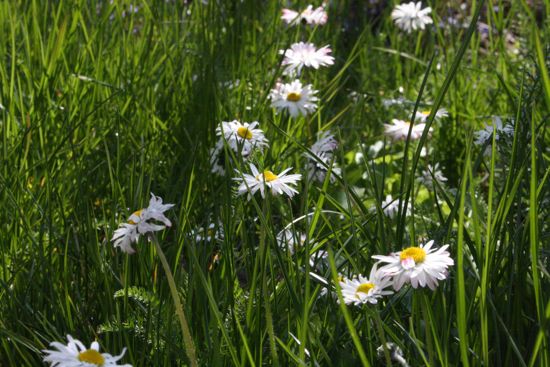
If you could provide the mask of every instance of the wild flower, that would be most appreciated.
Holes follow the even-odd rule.
[[[87,367],[96,366],[105,367],[120,366],[131,367],[130,363],[122,365],[116,363],[125,355],[126,348],[124,348],[120,355],[116,356],[106,353],[99,353],[99,344],[95,341],[91,344],[90,348],[86,348],[82,342],[67,335],[68,345],[58,342],[49,343],[51,347],[56,348],[53,350],[42,350],[46,355],[43,362],[50,363],[52,367]]]
[[[268,141],[265,137],[264,133],[261,129],[257,128],[259,122],[255,121],[251,123],[246,122],[242,123],[236,120],[228,122],[223,121],[216,130],[216,134],[224,139],[235,153],[241,153],[243,157],[247,157],[255,150],[262,151],[264,147],[268,147]]]
[[[394,140],[406,140],[407,138],[410,126],[410,122],[405,121],[397,119],[392,119],[391,124],[384,124],[384,131],[387,136]],[[426,123],[419,123],[413,125],[410,138],[412,140],[416,140],[420,138],[426,126]],[[432,130],[430,127],[429,134]]]
[[[387,295],[393,294],[393,291],[384,289],[392,285],[391,279],[384,276],[384,274],[377,269],[376,263],[372,268],[368,278],[360,275],[354,278],[348,279],[344,278],[339,283],[342,291],[342,295],[345,303],[350,304],[358,305],[366,303],[377,304],[379,299]]]
[[[393,288],[397,291],[405,284],[410,283],[413,288],[423,287],[427,286],[434,291],[438,285],[438,281],[446,279],[448,275],[448,267],[454,265],[454,262],[447,251],[448,245],[444,245],[438,249],[431,249],[435,241],[431,240],[424,245],[409,247],[399,252],[388,255],[390,256],[379,255],[371,256],[375,259],[387,264],[380,268],[380,272],[387,277],[392,277],[393,281]]]
[[[253,175],[236,171],[239,176],[232,179],[240,183],[237,191],[238,195],[248,194],[248,201],[259,190],[263,199],[265,195],[266,188],[270,190],[273,195],[280,195],[285,194],[289,197],[292,197],[299,192],[293,187],[301,180],[301,174],[287,174],[292,168],[288,168],[277,175],[270,171],[265,169],[261,174],[258,170],[255,165],[251,163],[250,168]]]
[[[316,50],[315,44],[300,42],[292,44],[290,48],[286,50],[280,50],[279,53],[285,56],[281,64],[285,67],[284,74],[295,74],[300,75],[302,68],[305,67],[317,69],[321,66],[328,66],[334,64],[334,57],[329,55],[332,51],[328,45],[322,47]]]
[[[127,223],[122,223],[120,227],[114,233],[112,239],[114,247],[120,247],[122,251],[132,255],[135,251],[130,244],[133,242],[137,242],[140,235],[159,231],[171,226],[171,222],[164,214],[165,211],[173,207],[175,204],[163,204],[163,199],[151,193],[151,197],[148,207],[134,212],[130,216]],[[157,224],[159,222],[164,224]]]
[[[306,116],[317,109],[316,103],[318,99],[314,95],[318,92],[313,89],[311,85],[302,86],[301,81],[297,79],[288,84],[279,83],[272,89],[270,94],[271,104],[278,111],[286,110],[292,117],[296,117],[300,115]]]
[[[282,14],[281,18],[286,24],[291,25],[298,25],[304,23],[310,25],[323,25],[327,22],[328,16],[324,8],[325,7],[320,6],[314,9],[312,5],[308,5],[307,8],[300,12],[295,11],[290,9],[282,8]]]
[[[338,143],[333,135],[328,131],[318,132],[317,141],[312,145],[310,149],[313,154],[313,157],[309,152],[303,153],[308,159],[307,169],[308,171],[308,179],[320,182],[324,182],[326,175],[328,172],[327,166],[330,167],[332,163],[330,182],[334,182],[336,178],[332,175],[341,175],[341,169],[335,164],[333,164],[333,153],[338,145]],[[320,164],[319,160],[324,163],[325,164]]]
[[[424,30],[427,25],[433,23],[433,21],[429,14],[431,13],[431,8],[429,7],[421,9],[422,5],[421,2],[409,2],[409,3],[398,5],[392,10],[391,16],[397,26],[401,29],[409,33],[418,29]]]

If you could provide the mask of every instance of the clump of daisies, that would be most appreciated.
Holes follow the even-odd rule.
[[[439,281],[447,278],[448,274],[448,267],[453,266],[454,262],[447,250],[448,245],[444,245],[438,249],[432,247],[435,241],[431,240],[424,245],[409,247],[398,252],[390,254],[389,256],[379,255],[371,256],[382,263],[386,263],[379,270],[384,277],[391,277],[394,290],[398,291],[406,284],[411,284],[412,288],[424,287],[428,286],[431,290],[435,290]]]
[[[338,282],[342,291],[342,296],[345,303],[348,304],[360,305],[366,303],[377,304],[379,299],[384,296],[393,294],[392,290],[385,290],[393,284],[390,278],[385,276],[385,274],[377,269],[376,263],[372,268],[368,278],[361,275],[348,279],[344,278]]]
[[[272,89],[270,93],[271,105],[273,107],[278,111],[287,111],[294,118],[300,116],[298,115],[306,116],[316,111],[318,98],[314,95],[318,92],[312,88],[312,85],[303,86],[299,79],[297,79],[292,82],[287,84],[283,83],[277,83],[274,89]]]
[[[263,131],[257,127],[259,123],[255,121],[251,123],[246,122],[242,123],[238,120],[234,120],[229,122],[223,121],[216,130],[216,134],[227,142],[230,148],[237,153],[241,153],[243,157],[247,157],[255,150],[261,151],[266,147],[268,147],[268,140],[266,139]]]
[[[165,211],[173,207],[175,204],[163,204],[163,199],[151,193],[151,196],[148,207],[138,210],[131,214],[126,223],[122,223],[118,229],[114,233],[112,239],[114,247],[120,247],[122,251],[132,255],[135,251],[131,245],[132,241],[137,243],[139,236],[162,230],[167,227],[171,227],[171,222],[164,214]]]
[[[280,195],[285,194],[289,197],[292,197],[299,192],[294,188],[301,179],[303,175],[299,174],[287,174],[292,168],[288,168],[278,174],[276,174],[269,170],[264,170],[263,172],[259,172],[256,166],[251,163],[250,168],[252,174],[242,173],[236,169],[238,176],[232,179],[239,183],[237,191],[238,195],[248,194],[248,201],[259,190],[263,199],[266,194],[266,189],[274,195]]]
[[[397,141],[402,140],[406,140],[408,135],[409,130],[411,125],[410,122],[405,121],[397,119],[392,119],[391,124],[384,124],[384,130],[385,134],[393,140]],[[426,123],[419,123],[413,125],[410,138],[412,140],[416,140],[420,138],[426,126]],[[432,129],[431,127],[428,132],[431,133]]]
[[[323,183],[328,172],[328,167],[331,167],[332,174],[330,178],[331,183],[335,181],[334,175],[341,175],[341,169],[335,164],[333,164],[333,154],[338,145],[338,143],[330,131],[318,132],[317,141],[312,145],[310,149],[313,154],[307,152],[303,154],[308,158],[307,168],[309,180],[313,180]]]
[[[300,12],[285,8],[282,11],[281,19],[287,24],[292,26],[301,24],[302,23],[310,25],[322,25],[326,24],[328,17],[327,13],[322,5],[314,9],[312,5],[308,5],[307,8]]]
[[[421,10],[422,4],[421,2],[409,2],[409,3],[398,5],[392,10],[391,16],[395,23],[400,29],[410,33],[419,29],[424,30],[428,24],[432,24],[433,21],[430,15],[431,11],[431,7],[427,7]]]
[[[311,43],[300,42],[292,44],[290,48],[285,50],[280,50],[279,53],[285,56],[281,64],[285,67],[284,74],[291,75],[295,74],[300,75],[302,68],[305,67],[317,69],[321,66],[328,66],[334,64],[334,57],[330,56],[332,51],[328,45],[322,47],[318,49]]]
[[[131,367],[130,364],[120,365],[116,363],[125,355],[126,348],[124,348],[120,355],[116,356],[106,353],[99,353],[99,344],[94,341],[88,349],[81,341],[74,339],[71,335],[67,335],[68,345],[58,342],[53,342],[49,344],[55,350],[42,350],[46,355],[43,362],[49,363],[54,367],[87,367],[96,366],[103,367],[118,366]]]

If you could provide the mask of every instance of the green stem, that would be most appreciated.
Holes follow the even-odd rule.
[[[192,367],[198,367],[195,348],[187,321],[185,316],[184,311],[176,286],[175,281],[166,258],[155,236],[152,234],[150,238],[154,244],[166,274],[169,286],[174,303],[175,308],[180,324],[183,336],[184,346],[185,351]]]

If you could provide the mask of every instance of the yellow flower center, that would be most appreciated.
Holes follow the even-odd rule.
[[[265,170],[263,173],[264,180],[267,182],[270,182],[275,180],[279,177],[277,175],[272,172],[268,170]]]
[[[370,283],[364,283],[360,284],[357,288],[356,293],[363,293],[368,294],[369,291],[375,287],[375,285],[374,284],[369,282]]]
[[[296,92],[291,92],[287,94],[287,101],[296,102],[300,101],[301,97],[301,94]]]
[[[78,359],[79,361],[97,365],[98,366],[103,366],[105,362],[105,360],[103,356],[97,351],[93,349],[89,349],[85,351],[78,354]]]
[[[402,261],[411,258],[413,259],[415,263],[421,263],[425,260],[426,254],[426,253],[422,248],[418,247],[411,247],[404,249],[400,254],[400,260]]]
[[[131,214],[134,215],[138,217],[140,217],[141,214],[144,209],[142,209],[135,211],[135,212]],[[133,225],[137,224],[137,223],[130,219],[128,222],[128,223]]]
[[[422,111],[421,114],[425,116],[429,116],[431,112],[430,110],[424,110],[426,111]]]
[[[241,138],[249,140],[252,139],[253,135],[252,132],[246,127],[242,126],[238,128],[237,133]]]

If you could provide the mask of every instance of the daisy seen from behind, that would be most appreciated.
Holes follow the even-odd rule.
[[[55,350],[42,350],[46,355],[43,362],[49,363],[53,367],[84,367],[99,366],[103,367],[120,366],[131,367],[130,364],[120,365],[116,363],[125,355],[126,348],[124,348],[120,355],[116,356],[106,353],[99,353],[99,345],[96,341],[91,344],[90,348],[86,348],[82,342],[67,335],[68,345],[58,342],[53,342],[49,344]]]
[[[300,75],[302,68],[305,67],[317,69],[321,66],[328,66],[334,64],[334,57],[330,56],[332,51],[328,45],[322,47],[316,50],[315,44],[300,42],[292,44],[290,48],[286,50],[280,50],[279,53],[285,56],[281,64],[285,67],[284,74],[288,75],[296,73]]]
[[[317,141],[312,145],[310,149],[313,154],[313,156],[308,152],[304,153],[304,156],[308,158],[308,180],[315,180],[319,182],[324,182],[328,170],[327,166],[332,168],[331,169],[332,174],[339,175],[341,174],[341,169],[335,164],[333,164],[333,153],[339,144],[329,130],[318,133]],[[331,176],[329,181],[334,182],[335,181],[335,177]],[[325,164],[320,164],[319,160],[324,163]]]
[[[263,199],[265,197],[266,188],[274,195],[286,194],[288,197],[292,197],[299,192],[294,187],[301,179],[301,174],[287,174],[292,168],[287,168],[278,175],[269,170],[265,170],[260,173],[255,165],[251,163],[250,168],[252,174],[243,173],[236,171],[239,176],[232,179],[240,183],[239,184],[236,194],[241,195],[248,193],[248,201],[259,190]]]
[[[283,8],[281,18],[286,24],[294,26],[303,23],[310,25],[322,25],[326,24],[328,17],[324,7],[320,6],[314,9],[312,5],[308,5],[308,7],[301,12],[299,12],[289,9]]]
[[[393,291],[384,289],[391,286],[392,282],[390,278],[384,276],[384,274],[377,269],[376,263],[372,268],[368,278],[361,275],[354,278],[348,279],[344,278],[339,283],[342,292],[342,296],[346,304],[351,304],[358,305],[366,303],[377,304],[379,299],[387,295],[393,294]]]
[[[390,254],[389,256],[379,255],[371,256],[375,259],[387,264],[378,269],[382,274],[393,279],[393,287],[397,292],[405,284],[410,283],[413,288],[424,287],[428,286],[431,290],[435,290],[438,285],[438,281],[446,279],[448,275],[448,267],[454,265],[454,262],[447,250],[448,245],[444,245],[438,249],[432,248],[435,241],[431,240],[424,245],[409,247],[399,252]]]
[[[287,84],[279,83],[270,91],[271,106],[278,111],[287,110],[290,115],[295,118],[300,115],[306,116],[316,111],[317,107],[316,103],[319,99],[314,95],[318,92],[309,85],[303,86],[299,79],[297,79],[292,82]]]
[[[268,146],[268,141],[261,129],[257,128],[259,122],[255,121],[251,123],[246,122],[242,123],[237,120],[235,120],[228,122],[223,121],[216,130],[217,135],[224,138],[232,149],[237,153],[240,152],[245,157],[249,156],[254,149],[263,150],[263,148]]]
[[[120,227],[115,231],[112,239],[114,247],[120,247],[122,251],[132,255],[135,251],[131,245],[132,241],[137,243],[140,235],[159,231],[171,226],[171,222],[164,214],[165,211],[173,207],[175,204],[163,204],[163,199],[151,193],[151,196],[148,207],[136,211],[130,215],[127,223],[122,223]]]
[[[431,11],[431,7],[427,7],[421,10],[422,4],[421,2],[409,2],[409,3],[398,5],[392,10],[391,17],[397,26],[408,33],[410,33],[419,29],[424,30],[428,24],[432,24],[433,21],[430,15]]]
[[[410,122],[405,121],[397,119],[392,119],[391,124],[384,124],[384,130],[385,134],[393,140],[406,140],[410,126]],[[410,140],[416,140],[420,138],[426,126],[426,123],[421,123],[417,124],[414,124],[412,128],[411,133]],[[428,132],[430,134],[432,130],[431,127]]]

